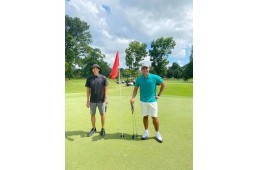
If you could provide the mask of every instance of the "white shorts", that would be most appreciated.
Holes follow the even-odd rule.
[[[157,102],[144,102],[140,101],[141,108],[142,114],[142,116],[146,116],[148,115],[153,117],[157,117],[158,115],[158,109]]]

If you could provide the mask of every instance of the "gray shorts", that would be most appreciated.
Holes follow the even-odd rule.
[[[90,114],[96,114],[96,110],[97,106],[100,114],[105,114],[105,109],[106,103],[90,103]]]

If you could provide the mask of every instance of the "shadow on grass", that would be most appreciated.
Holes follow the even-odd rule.
[[[106,133],[106,135],[104,137],[102,136],[98,133],[98,135],[96,135],[92,136],[92,141],[105,140],[115,139],[124,140],[133,140],[132,138],[132,134],[124,133],[123,132],[124,137],[121,137],[122,133],[116,132],[118,133]],[[139,138],[135,139],[138,140],[138,139]]]
[[[92,141],[107,140],[117,139],[118,140],[124,140],[141,141],[145,141],[141,139],[141,135],[139,135],[135,138],[134,139],[132,134],[124,133],[123,132],[124,137],[121,137],[121,134],[123,134],[118,132],[116,133],[107,133],[104,137],[99,134],[101,133],[97,132],[90,137],[88,138],[92,138]],[[74,141],[75,140],[71,137],[74,136],[78,136],[78,135],[82,138],[87,137],[87,133],[89,132],[83,131],[66,131],[65,134],[65,138],[70,141]],[[149,140],[152,139],[156,140],[156,138],[154,137],[149,137],[149,138],[145,140]]]
[[[92,138],[92,141],[104,140],[115,139],[129,140],[133,140],[132,138],[132,134],[123,133],[124,136],[125,137],[121,137],[121,135],[122,133],[105,133],[107,134],[103,137],[101,136],[99,132],[98,132],[94,134],[90,137],[88,138]],[[80,136],[82,138],[87,137],[87,134],[88,132],[80,130],[76,131],[65,131],[65,138],[70,141],[74,141],[73,135],[74,136]],[[135,140],[139,140],[140,139],[138,135],[138,138]]]
[[[74,141],[75,140],[71,137],[73,136],[77,136],[78,134],[81,138],[86,137],[87,137],[87,132],[83,131],[65,131],[65,138],[70,141]]]
[[[138,137],[133,137],[133,135],[131,134],[123,133],[124,135],[124,137],[121,137],[121,133],[106,134],[106,136],[102,137],[99,133],[95,134],[92,137],[92,141],[107,140],[113,139],[124,140],[139,141],[146,141],[141,139],[141,135],[136,136]],[[154,137],[149,137],[145,140],[156,140],[158,142],[156,138]]]

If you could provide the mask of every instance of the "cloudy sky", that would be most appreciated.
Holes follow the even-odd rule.
[[[120,59],[121,67],[125,68],[125,49],[129,47],[129,43],[133,41],[139,41],[147,44],[147,50],[149,50],[151,42],[162,36],[165,38],[168,37],[173,37],[177,44],[168,58],[169,62],[168,66],[175,62],[182,66],[189,62],[190,51],[193,43],[193,17],[192,13],[193,11],[192,0],[140,0],[131,0],[129,1],[123,0],[65,0],[65,14],[74,17],[78,17],[90,25],[90,31],[92,35],[93,42],[91,46],[100,49],[106,56],[105,61],[112,67],[116,52],[118,50],[120,54]],[[144,60],[149,63],[149,55]]]

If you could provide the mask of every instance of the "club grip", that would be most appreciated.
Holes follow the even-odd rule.
[[[134,112],[134,106],[131,102],[131,111]]]

